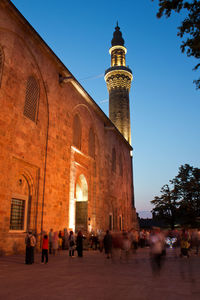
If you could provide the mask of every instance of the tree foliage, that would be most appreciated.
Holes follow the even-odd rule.
[[[181,38],[185,38],[181,45],[181,51],[186,53],[188,57],[192,56],[199,60],[200,56],[200,1],[198,0],[184,1],[186,0],[159,0],[159,9],[157,15],[158,18],[161,18],[163,16],[170,17],[173,11],[177,13],[184,11],[186,15],[185,19],[182,21],[181,26],[178,27],[178,31],[177,35]],[[200,89],[200,78],[194,81],[197,89]],[[200,66],[200,62],[198,61],[197,65],[195,66],[193,70],[197,70]]]
[[[200,169],[191,166],[187,164],[180,166],[178,174],[174,179],[170,180],[170,186],[167,184],[162,187],[160,196],[156,196],[151,202],[154,206],[152,212],[154,216],[160,219],[164,220],[173,228],[176,223],[184,225],[196,226],[200,217]]]

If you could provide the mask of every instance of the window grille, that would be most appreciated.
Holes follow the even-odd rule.
[[[12,199],[11,204],[11,210],[10,225],[10,229],[13,230],[22,230],[24,229],[24,225],[25,209],[25,200],[17,199]]]
[[[39,94],[39,86],[36,80],[33,76],[30,76],[27,81],[26,90],[25,102],[24,109],[24,115],[31,120],[35,122],[36,120],[36,116],[38,104]]]

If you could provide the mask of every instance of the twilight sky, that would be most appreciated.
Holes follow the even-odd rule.
[[[200,91],[196,91],[193,80],[198,78],[198,73],[191,70],[198,61],[193,58],[189,58],[179,50],[181,41],[177,34],[177,27],[182,19],[181,15],[174,15],[168,19],[157,19],[158,1],[144,0],[103,0],[99,1],[91,0],[78,0],[74,1],[58,0],[12,0],[13,3],[87,91],[108,116],[108,94],[104,78],[104,72],[110,65],[110,55],[108,51],[111,46],[111,41],[117,20],[121,29],[127,50],[126,63],[133,71],[133,79],[130,97],[133,154],[134,160],[134,177],[135,199],[136,208],[141,216],[148,216],[142,211],[150,211],[152,207],[150,202],[155,196],[160,194],[161,187],[177,175],[179,166],[186,163],[199,168],[200,164],[200,123],[199,119],[200,105]]]

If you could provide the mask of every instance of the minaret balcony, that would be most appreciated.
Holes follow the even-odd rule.
[[[120,66],[109,67],[105,72],[105,76],[104,78],[106,82],[108,90],[110,90],[113,88],[120,88],[130,90],[131,84],[131,82],[133,78],[132,71],[128,67]]]

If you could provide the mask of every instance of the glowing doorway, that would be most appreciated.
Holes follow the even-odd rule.
[[[76,183],[75,192],[76,204],[75,223],[75,231],[81,230],[83,231],[87,231],[88,210],[88,187],[86,179],[84,175],[82,174],[81,174],[78,179]]]

